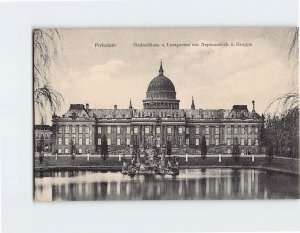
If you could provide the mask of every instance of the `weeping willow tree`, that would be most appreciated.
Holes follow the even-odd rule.
[[[268,151],[273,155],[291,157],[299,157],[299,100],[298,77],[298,66],[299,42],[298,38],[299,32],[299,27],[292,30],[289,30],[285,36],[285,41],[288,41],[287,58],[289,61],[291,73],[289,90],[284,94],[274,97],[270,102],[266,108],[265,113],[267,116],[266,123],[263,135],[263,139]],[[274,113],[270,114],[266,113],[272,108]]]
[[[52,113],[56,113],[60,108],[63,100],[63,96],[51,86],[50,77],[50,68],[55,57],[57,53],[57,43],[61,38],[61,34],[59,30],[53,29],[34,29],[33,32],[33,87],[34,85],[33,96],[34,106],[43,120],[46,116],[46,112],[50,110]]]
[[[289,60],[290,69],[291,71],[291,75],[289,79],[289,90],[285,93],[274,97],[269,103],[266,108],[265,113],[267,113],[271,108],[275,108],[274,109],[275,114],[279,114],[284,113],[292,109],[299,109],[299,100],[298,77],[298,68],[299,60],[298,62],[299,46],[299,42],[298,38],[299,32],[299,28],[292,29],[294,30],[289,30],[285,36],[285,42],[288,41],[287,55],[287,59]]]

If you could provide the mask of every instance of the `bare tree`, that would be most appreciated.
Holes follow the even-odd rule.
[[[33,29],[33,76],[34,88],[33,99],[35,107],[38,111],[42,118],[44,118],[47,110],[49,110],[53,113],[57,112],[60,108],[64,97],[51,86],[50,77],[50,69],[52,62],[54,58],[57,53],[57,42],[61,37],[61,33],[56,29]]]

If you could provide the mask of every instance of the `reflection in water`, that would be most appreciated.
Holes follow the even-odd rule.
[[[146,175],[139,175],[132,178],[119,172],[96,172],[92,171],[60,172],[37,172],[35,179],[35,199],[40,201],[79,200],[174,200],[181,199],[185,200],[198,199],[274,199],[299,198],[299,177],[280,173],[262,171],[253,169],[186,169],[181,171],[177,177],[150,174]]]

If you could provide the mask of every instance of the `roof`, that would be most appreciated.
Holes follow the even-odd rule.
[[[86,109],[79,109],[77,108],[69,109],[64,116],[66,118],[80,117],[85,118],[123,118],[156,117],[172,117],[177,118],[200,119],[227,119],[225,118],[234,119],[261,119],[261,116],[254,111],[251,112],[247,111],[247,106],[242,108],[222,109]],[[46,126],[36,126],[39,127],[50,127],[51,131],[51,126]]]
[[[120,118],[143,117],[175,117],[198,118],[208,119],[215,118],[227,118],[231,110],[217,109],[206,110],[200,109],[190,110],[192,109],[180,109],[178,110],[172,109],[119,109],[89,109],[88,112],[90,117],[105,118]]]
[[[90,117],[105,118],[130,118],[131,116],[131,109],[89,109],[88,112]]]
[[[47,130],[51,131],[52,129],[53,128],[49,125],[34,125],[34,130]]]

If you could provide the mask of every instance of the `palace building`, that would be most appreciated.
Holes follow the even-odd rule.
[[[116,104],[113,109],[91,109],[88,104],[71,104],[69,109],[64,115],[60,116],[53,115],[52,119],[53,125],[53,153],[64,154],[70,154],[72,149],[77,154],[83,154],[87,153],[96,154],[100,153],[101,143],[101,139],[105,134],[110,154],[132,153],[133,145],[139,145],[141,151],[153,144],[161,150],[165,150],[167,143],[170,142],[172,147],[172,154],[200,154],[201,145],[205,140],[208,151],[208,154],[232,154],[233,144],[238,144],[242,154],[259,154],[261,150],[260,134],[264,123],[264,117],[255,112],[255,104],[252,100],[253,108],[249,111],[247,105],[235,105],[230,109],[197,109],[192,97],[191,109],[180,109],[180,100],[176,99],[176,92],[175,87],[171,80],[164,75],[164,71],[161,63],[159,71],[159,75],[152,80],[147,88],[146,97],[143,101],[143,109],[135,109],[130,100],[128,109],[118,109]]]

